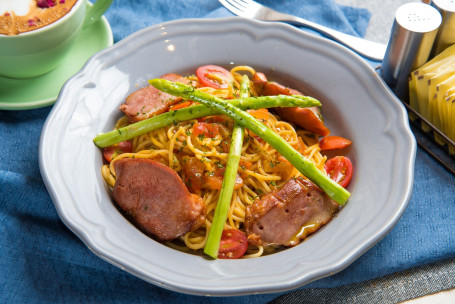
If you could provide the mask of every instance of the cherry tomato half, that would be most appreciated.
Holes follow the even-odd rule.
[[[248,247],[248,242],[246,236],[240,230],[234,229],[228,229],[223,231],[220,243],[218,258],[223,259],[235,259],[239,258],[244,255]]]
[[[203,188],[206,188],[214,190],[221,190],[224,176],[225,168],[219,169],[221,168],[215,168],[215,170],[211,176],[211,174],[204,176],[204,183]],[[240,189],[243,185],[244,183],[242,178],[237,174],[235,180],[234,188],[235,190]]]
[[[132,143],[129,141],[122,141],[115,145],[114,145],[104,148],[103,153],[104,159],[105,157],[106,161],[111,162],[114,158],[120,154],[125,153],[131,153],[132,151]]]
[[[322,138],[319,144],[321,150],[325,150],[340,149],[344,148],[350,145],[352,142],[349,140],[339,136],[327,136]]]
[[[349,158],[344,156],[336,156],[336,157],[329,159],[326,163],[324,167],[329,177],[343,187],[347,187],[351,180],[353,173],[353,169],[352,164]]]
[[[218,124],[212,123],[198,122],[193,125],[193,132],[194,136],[204,138],[204,137],[213,138],[220,132],[220,127]]]
[[[217,89],[224,88],[228,88],[229,83],[233,83],[234,79],[231,73],[227,70],[219,66],[213,65],[200,66],[196,71],[196,75],[200,83],[204,86],[211,87]]]

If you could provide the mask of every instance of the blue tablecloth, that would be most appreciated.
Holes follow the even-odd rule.
[[[97,257],[70,231],[61,222],[41,178],[38,166],[38,145],[41,129],[51,107],[24,111],[0,111],[0,303],[208,303],[265,303],[281,294],[273,294],[226,298],[208,298],[181,294],[163,289],[147,283],[111,265]],[[367,280],[420,265],[455,256],[455,178],[424,152],[419,149],[416,160],[414,190],[409,206],[400,221],[388,235],[345,270],[335,275],[310,283],[302,288],[334,287]],[[166,21],[181,18],[199,18],[229,16],[229,12],[214,0],[140,0],[122,1],[114,1],[106,15],[112,27],[115,42],[144,27]],[[328,0],[308,0],[304,2],[297,0],[281,1],[265,0],[260,1],[271,7],[300,16],[354,35],[363,35],[370,16],[366,10],[341,7]]]

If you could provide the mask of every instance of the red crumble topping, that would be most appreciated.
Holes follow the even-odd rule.
[[[29,19],[27,22],[29,27],[36,26],[37,26],[37,23],[41,20],[37,17],[32,18],[34,19]]]
[[[53,7],[55,4],[55,0],[37,0],[37,6],[40,8],[46,8]]]
[[[10,16],[10,13],[6,12],[5,11],[4,16]]]
[[[64,2],[65,4],[65,0],[60,0],[59,3],[63,4]]]

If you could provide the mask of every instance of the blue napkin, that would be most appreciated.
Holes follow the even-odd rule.
[[[136,31],[148,26],[171,20],[186,18],[210,18],[234,16],[229,11],[220,5],[218,1],[210,0],[196,0],[178,1],[154,0],[139,1],[115,1],[105,15],[108,19],[111,25],[114,36],[114,41],[118,41],[122,39]],[[367,10],[336,5],[332,0],[308,0],[303,3],[298,0],[277,1],[273,0],[259,0],[258,2],[282,12],[293,14],[352,35],[363,36],[365,32],[369,20],[370,14]]]
[[[127,273],[97,257],[70,231],[61,222],[41,178],[38,166],[38,146],[41,129],[51,107],[22,111],[0,111],[0,303],[266,303],[282,293],[226,298],[210,298],[180,294],[147,283]],[[453,189],[455,178],[419,149],[416,162],[414,191],[408,208],[395,228],[381,241],[345,270],[335,275],[310,283],[302,288],[333,287],[370,279],[455,255],[455,197]],[[144,27],[173,19],[230,16],[229,12],[213,0],[140,0],[115,1],[106,14],[117,41]],[[363,35],[370,14],[364,10],[341,7],[328,0],[308,0],[303,3],[299,0],[279,1],[262,1],[273,8],[298,15],[351,34]]]

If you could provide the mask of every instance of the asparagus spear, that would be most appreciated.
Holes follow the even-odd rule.
[[[348,191],[317,169],[315,165],[304,157],[298,152],[287,142],[278,135],[248,113],[231,104],[219,98],[197,90],[190,86],[179,83],[175,83],[162,79],[153,79],[148,82],[158,89],[172,95],[178,96],[198,102],[218,112],[226,115],[242,126],[249,129],[268,143],[283,156],[298,170],[305,176],[322,189],[323,189],[328,196],[341,205],[345,204],[350,195]]]
[[[98,135],[94,138],[94,142],[99,148],[104,148],[135,137],[171,124],[183,121],[211,115],[220,114],[220,113],[203,105],[197,105],[190,107],[168,112],[106,133]],[[243,109],[255,109],[275,107],[307,107],[320,106],[320,102],[312,97],[296,95],[292,96],[281,95],[277,96],[269,96],[245,98],[240,100],[236,99],[230,100],[230,103]]]
[[[208,236],[206,244],[204,248],[204,252],[213,258],[217,258],[222,234],[230,206],[240,159],[244,135],[244,128],[236,122],[234,124],[229,153],[220,193],[211,227]],[[239,97],[241,99],[249,97],[249,78],[245,74],[242,78]]]

